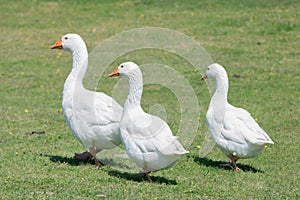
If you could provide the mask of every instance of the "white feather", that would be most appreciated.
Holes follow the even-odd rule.
[[[260,154],[266,144],[274,144],[274,143],[262,128],[257,123],[247,111],[241,108],[237,108],[228,103],[227,99],[228,87],[229,87],[227,74],[224,68],[220,65],[215,63],[209,66],[206,71],[206,77],[216,79],[216,91],[211,100],[209,108],[206,115],[207,124],[214,140],[223,153],[228,156],[231,154],[239,158],[248,158],[256,156]]]
[[[121,140],[118,133],[119,123],[122,113],[122,108],[115,100],[103,93],[86,90],[83,86],[82,81],[88,66],[88,55],[86,45],[80,36],[76,34],[67,34],[62,37],[62,48],[72,52],[73,60],[72,72],[68,76],[64,85],[62,105],[62,109],[64,117],[73,135],[87,148],[95,147],[99,149],[110,149],[118,146],[121,142]]]
[[[182,155],[188,153],[173,134],[166,122],[155,116],[145,113],[140,106],[140,102],[142,94],[142,89],[143,83],[142,78],[142,74],[139,68],[135,63],[129,62],[120,65],[118,68],[119,73],[128,77],[129,81],[129,94],[124,106],[124,109],[120,124],[120,135],[126,151],[128,155],[140,168],[147,169],[147,172],[151,171],[155,171],[173,166],[180,157]]]

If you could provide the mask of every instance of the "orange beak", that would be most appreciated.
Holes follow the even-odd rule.
[[[51,46],[51,49],[62,49],[63,48],[62,45],[62,41],[60,38],[55,44]]]
[[[115,76],[119,76],[119,72],[117,67],[113,72],[109,74],[109,77]]]
[[[203,80],[207,79],[207,76],[205,72],[202,76],[201,80]]]

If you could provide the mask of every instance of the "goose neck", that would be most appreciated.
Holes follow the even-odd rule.
[[[229,87],[228,78],[226,77],[217,77],[216,80],[216,90],[213,96],[213,100],[216,101],[220,102],[218,103],[225,102],[223,103],[227,102],[228,88]]]
[[[79,80],[82,81],[83,78],[86,72],[88,64],[88,54],[86,49],[79,49],[81,50],[73,51],[72,55],[73,59],[73,65],[71,74]]]
[[[129,80],[129,92],[128,97],[126,102],[130,104],[131,105],[135,105],[139,106],[141,101],[142,94],[143,88],[143,81],[142,74],[140,70],[141,69],[137,69],[133,70],[127,75]]]
[[[216,79],[216,81],[217,87],[216,87],[218,92],[223,94],[227,96],[228,92],[228,85],[229,87],[228,78],[226,77],[220,77]]]
[[[74,95],[75,92],[79,92],[80,91],[84,88],[83,85],[82,81],[87,69],[88,63],[88,54],[85,46],[78,48],[78,50],[72,51],[72,57],[73,61],[72,70],[70,74],[68,76],[64,84],[64,93],[63,98],[68,98]]]

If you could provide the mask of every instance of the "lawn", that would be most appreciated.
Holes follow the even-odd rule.
[[[295,0],[288,1],[270,0],[252,1],[248,0],[158,1],[147,0],[125,1],[46,1],[7,1],[1,0],[0,13],[0,67],[1,71],[0,110],[0,199],[175,199],[300,199],[300,157],[299,153],[300,139],[300,2]],[[141,178],[132,178],[132,171],[109,166],[97,169],[92,162],[84,163],[73,158],[74,153],[87,150],[73,136],[66,125],[61,112],[61,96],[64,82],[71,69],[71,54],[65,51],[51,50],[50,47],[65,33],[78,33],[85,41],[90,52],[109,38],[123,32],[142,27],[157,27],[169,29],[184,34],[203,47],[214,62],[218,62],[226,68],[230,79],[229,100],[233,105],[247,109],[274,141],[274,145],[268,146],[259,157],[238,161],[238,165],[243,171],[235,173],[230,169],[219,167],[219,164],[229,161],[216,147],[203,156],[199,156],[208,143],[204,142],[208,131],[205,122],[205,114],[210,100],[209,87],[199,79],[204,71],[203,63],[198,63],[203,67],[193,66],[177,54],[159,49],[142,49],[121,55],[110,63],[102,74],[93,74],[99,76],[96,89],[116,97],[121,104],[126,92],[126,78],[119,81],[125,85],[125,91],[114,87],[118,82],[118,78],[108,78],[108,74],[122,62],[130,60],[145,66],[150,63],[174,69],[178,77],[169,72],[158,79],[168,81],[184,79],[192,89],[197,99],[197,104],[194,110],[189,106],[187,113],[199,110],[199,116],[191,121],[199,125],[198,129],[184,132],[186,148],[191,152],[182,157],[174,168],[151,173],[152,177],[156,183],[150,183]],[[175,134],[182,125],[187,126],[181,117],[185,114],[174,90],[155,83],[145,85],[141,104],[146,111],[158,115],[166,120]],[[144,68],[144,81],[150,76],[155,77],[155,70]],[[31,134],[43,130],[45,134]]]

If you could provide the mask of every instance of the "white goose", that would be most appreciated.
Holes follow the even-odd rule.
[[[122,108],[115,100],[103,93],[90,91],[85,89],[82,83],[82,81],[88,66],[88,54],[86,46],[82,38],[76,34],[66,34],[51,47],[53,49],[60,49],[67,50],[72,52],[73,62],[72,71],[68,76],[64,84],[62,103],[62,109],[64,117],[74,136],[87,148],[89,148],[90,153],[86,152],[81,154],[75,154],[75,157],[81,159],[88,159],[92,156],[94,157],[96,165],[101,166],[95,154],[104,149],[110,149],[118,146],[121,142],[118,132],[119,124],[122,113]]]
[[[202,77],[202,80],[208,78],[214,78],[216,81],[216,90],[211,100],[206,116],[206,121],[213,138],[217,145],[225,155],[229,157],[232,162],[228,165],[234,168],[235,172],[241,170],[236,166],[236,161],[241,158],[247,158],[254,157],[260,154],[266,144],[274,144],[274,143],[262,128],[261,128],[247,111],[241,108],[237,108],[228,103],[227,98],[228,90],[229,86],[227,73],[221,65],[214,63],[208,67]]]
[[[128,155],[137,165],[139,167],[143,169],[143,174],[145,174],[150,182],[152,181],[148,173],[173,166],[181,155],[188,153],[173,134],[165,121],[155,116],[145,113],[140,106],[143,88],[143,82],[142,73],[139,67],[134,62],[127,62],[120,65],[109,75],[110,77],[115,76],[124,75],[128,77],[129,81],[129,93],[125,103],[122,117],[120,123],[120,134],[123,144]]]

